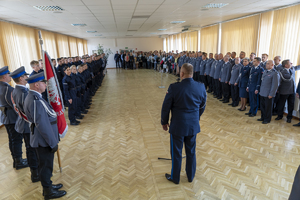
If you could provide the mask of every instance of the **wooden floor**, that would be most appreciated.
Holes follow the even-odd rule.
[[[163,131],[160,124],[160,110],[167,89],[159,89],[162,74],[149,70],[120,70],[110,69],[102,85],[94,96],[91,108],[79,126],[70,126],[67,135],[60,143],[60,147],[63,169],[63,173],[59,172],[56,155],[53,177],[53,183],[64,183],[64,188],[68,193],[63,199],[113,199],[117,200],[124,199],[202,199],[213,200],[222,199],[276,200],[288,198],[296,170],[300,162],[299,150],[300,146],[299,128],[294,127],[283,120],[279,122],[274,120],[269,125],[263,125],[255,120],[259,117],[250,118],[238,110],[220,102],[208,94],[207,107],[201,119],[201,132],[197,137],[197,170],[195,179],[192,183],[188,183],[183,166],[180,185],[176,185],[166,180],[163,174],[171,172],[171,161],[156,159],[160,157],[169,157],[169,134]],[[42,199],[42,188],[40,183],[31,183],[29,168],[16,171],[12,167],[12,161],[9,151],[7,134],[4,128],[0,128],[0,199]],[[163,83],[166,87],[177,79],[174,75],[163,74]],[[298,123],[294,118],[291,123]],[[185,158],[182,165],[185,166]]]

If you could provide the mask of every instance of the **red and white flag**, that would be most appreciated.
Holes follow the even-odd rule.
[[[59,85],[58,79],[57,79],[54,67],[52,64],[51,59],[46,51],[44,51],[44,67],[45,77],[47,81],[48,100],[50,104],[53,108],[57,115],[57,124],[60,137],[63,138],[68,130],[68,126],[64,115],[64,107],[63,100]]]

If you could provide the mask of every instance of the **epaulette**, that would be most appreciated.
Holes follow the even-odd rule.
[[[39,100],[39,99],[35,94],[34,96],[34,100]]]

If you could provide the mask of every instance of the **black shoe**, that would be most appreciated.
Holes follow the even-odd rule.
[[[229,100],[225,100],[221,103],[229,103]]]
[[[85,109],[89,109],[90,107],[91,106],[86,106]]]
[[[62,190],[56,190],[51,187],[49,188],[44,188],[43,191],[44,196],[45,194],[44,198],[45,200],[59,198],[64,196],[68,193],[66,191]]]
[[[241,109],[237,109],[240,111],[245,111],[246,110],[246,106],[243,110]]]
[[[231,104],[227,104],[233,106],[233,103],[229,103]]]
[[[251,115],[253,113],[247,112],[249,113],[245,113],[245,115]]]
[[[262,124],[267,124],[271,122],[263,121]]]
[[[60,183],[58,184],[54,184],[56,185],[52,184],[52,188],[56,190],[58,190],[62,188],[63,186],[64,185]]]
[[[79,124],[80,124],[80,121],[76,120],[74,121]]]
[[[239,105],[237,104],[233,104],[232,107],[237,107]]]
[[[223,98],[221,97],[217,97],[218,100]]]
[[[219,100],[221,101],[225,101],[224,97],[223,99]]]
[[[75,126],[80,124],[75,121],[72,122],[70,122],[70,125],[75,125]]]
[[[257,115],[255,114],[250,114],[249,117],[253,117]]]
[[[179,183],[174,181],[171,179],[171,175],[166,173],[165,176],[167,180],[172,182],[176,184],[180,184]]]
[[[37,170],[32,170],[31,168],[31,180],[33,183],[38,182],[40,181],[39,174],[38,175],[38,170],[36,169]]]
[[[292,125],[295,126],[297,127],[300,126],[300,122],[297,124]]]
[[[89,106],[93,104],[91,103],[86,104]]]
[[[256,120],[258,121],[263,121],[263,119],[261,118],[259,119]]]
[[[88,112],[88,110],[84,110],[80,113],[85,114],[89,113]]]
[[[14,168],[16,168],[16,170],[17,170],[28,167],[29,166],[27,160],[28,159],[16,158],[14,160]]]
[[[83,119],[84,116],[82,115],[78,115],[80,116],[76,116],[76,119]]]
[[[287,119],[287,123],[291,123],[291,119]]]
[[[282,118],[283,117],[279,117],[275,118],[275,120],[281,120]]]

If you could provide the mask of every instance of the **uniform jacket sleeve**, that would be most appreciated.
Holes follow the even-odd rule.
[[[207,93],[205,92],[204,92],[203,99],[200,105],[199,110],[199,121],[200,119],[200,118],[204,111],[206,106]],[[205,87],[204,90],[205,91]]]
[[[230,63],[227,70],[227,74],[226,77],[225,82],[229,82],[231,75],[231,73],[232,67]]]
[[[264,73],[264,69],[262,68],[261,68],[259,73],[257,82],[256,86],[256,90],[260,91],[261,82],[262,78],[262,74]]]
[[[272,84],[271,89],[269,95],[270,96],[275,97],[275,95],[277,91],[279,84],[279,73],[276,71],[275,75],[272,77]]]
[[[63,86],[65,98],[67,100],[71,99],[71,96],[69,91],[68,84],[66,81],[66,79],[63,79]]]
[[[173,100],[172,87],[172,85],[169,86],[169,87],[166,95],[162,106],[161,117],[161,124],[163,125],[168,124],[169,120],[169,116],[173,103],[174,98]]]

